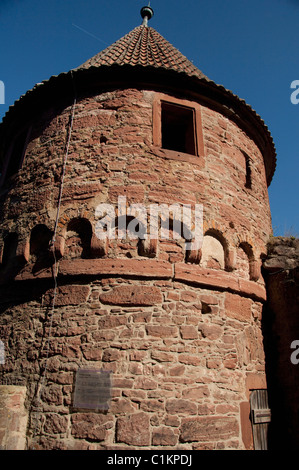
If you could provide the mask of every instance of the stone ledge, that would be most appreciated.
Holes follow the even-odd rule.
[[[174,280],[176,281],[187,282],[196,285],[211,287],[222,290],[227,290],[238,293],[264,301],[266,300],[266,291],[265,287],[252,281],[249,281],[238,278],[226,272],[200,268],[194,265],[188,265],[184,263],[177,263],[175,266]]]
[[[172,279],[176,281],[188,283],[200,286],[204,286],[218,290],[226,290],[257,299],[261,301],[266,301],[266,290],[264,286],[252,281],[241,279],[227,272],[201,268],[197,265],[182,263],[173,264],[166,261],[153,260],[111,259],[77,259],[75,260],[61,260],[59,263],[59,278],[89,276],[125,276],[156,279]],[[31,281],[37,279],[50,279],[52,276],[52,267],[33,274],[33,266],[26,266],[20,273],[15,276],[14,281]]]
[[[172,264],[165,261],[150,260],[114,259],[95,259],[91,260],[87,259],[77,259],[75,260],[61,260],[59,263],[59,277],[78,276],[111,276],[115,275],[120,276],[136,276],[146,278],[157,278],[164,279],[173,277],[173,269]],[[16,281],[40,279],[52,278],[52,267],[35,273],[32,272],[32,266],[28,266],[14,278]]]

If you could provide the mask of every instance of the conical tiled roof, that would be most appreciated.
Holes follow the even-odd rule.
[[[208,79],[197,67],[153,28],[142,25],[137,27],[110,46],[90,59],[75,70],[86,69],[94,67],[117,65],[130,65],[134,66],[138,65],[155,67],[173,70],[177,72],[182,72],[195,77]]]
[[[0,124],[0,137],[7,134],[7,126],[11,125],[18,116],[24,116],[28,119],[29,114],[34,112],[42,112],[36,109],[40,106],[45,107],[47,96],[50,103],[57,98],[65,99],[66,90],[71,90],[70,83],[78,90],[84,89],[98,77],[102,80],[110,80],[124,79],[115,70],[114,66],[122,68],[125,77],[129,68],[134,65],[137,79],[144,81],[144,76],[140,77],[140,70],[149,71],[149,81],[163,78],[160,74],[154,74],[155,70],[165,72],[170,71],[179,78],[188,79],[188,86],[192,85],[206,97],[211,102],[216,102],[219,106],[223,105],[225,111],[229,110],[229,114],[235,113],[235,119],[250,127],[254,130],[252,136],[261,148],[264,155],[268,185],[271,181],[276,167],[276,153],[274,144],[269,130],[259,115],[243,100],[221,85],[217,84],[206,76],[189,60],[154,29],[148,26],[147,22],[137,27],[120,39],[78,67],[37,84],[23,95],[11,106]]]

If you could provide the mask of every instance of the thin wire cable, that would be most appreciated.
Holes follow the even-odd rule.
[[[69,150],[72,134],[73,124],[77,99],[76,101],[76,94],[74,100],[72,107],[72,111],[71,115],[70,126],[66,150],[63,163],[63,167],[58,201],[57,207],[57,211],[53,235],[50,245],[52,249],[54,260],[52,271],[54,282],[53,298],[52,303],[50,318],[50,324],[48,336],[46,353],[45,368],[42,375],[37,394],[37,411],[39,404],[41,395],[44,385],[48,366],[48,362],[50,345],[50,340],[52,331],[54,314],[56,302],[57,291],[58,283],[57,285],[58,264],[55,251],[55,243],[57,232],[58,223],[60,214],[61,205],[64,183],[67,162],[68,160]],[[36,419],[36,424],[37,426],[38,419]]]

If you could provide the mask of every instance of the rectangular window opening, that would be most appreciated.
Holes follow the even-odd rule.
[[[26,148],[28,136],[28,129],[27,129],[17,136],[13,145],[12,151],[9,160],[8,166],[6,172],[6,179],[8,179],[17,173],[21,166],[22,165]]]
[[[195,113],[194,109],[184,106],[166,102],[161,102],[161,116],[162,144],[162,148],[179,152],[181,152],[193,155],[197,155],[197,149],[195,127]]]

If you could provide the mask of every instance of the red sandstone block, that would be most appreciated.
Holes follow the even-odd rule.
[[[100,301],[106,304],[117,305],[142,305],[147,306],[154,305],[158,303],[162,303],[162,295],[160,291],[157,287],[151,286],[120,286],[115,288],[111,291],[107,292],[100,295]]]
[[[211,416],[206,417],[186,418],[182,420],[180,439],[183,442],[187,442],[217,440],[217,441],[234,437],[239,438],[239,428],[237,420],[233,417]]]
[[[100,348],[89,345],[82,345],[82,351],[85,359],[87,360],[100,361],[102,358],[102,351]],[[69,354],[69,349],[68,347],[67,353]]]
[[[130,351],[129,358],[131,361],[143,361],[147,354],[148,353],[144,351],[140,351],[136,350],[131,352]]]
[[[207,358],[206,363],[207,368],[212,369],[217,369],[221,366],[222,362],[222,360],[217,358]]]
[[[131,379],[127,379],[120,377],[113,376],[113,387],[117,388],[126,389],[130,389],[133,387],[134,381]]]
[[[168,427],[162,427],[162,426],[157,429],[153,431],[152,441],[152,445],[159,446],[172,446],[176,445],[178,441],[178,437],[173,431],[173,430]]]
[[[166,411],[171,414],[197,414],[197,406],[194,402],[182,399],[170,399],[172,400],[167,400],[166,405]]]
[[[169,372],[170,376],[182,376],[185,372],[185,366],[183,365],[178,365],[169,369]]]
[[[149,414],[141,412],[118,418],[117,422],[116,441],[124,443],[135,446],[146,446],[150,445],[150,429]]]
[[[155,325],[147,325],[146,327],[146,331],[149,336],[152,336],[162,338],[170,338],[177,337],[178,335],[178,328],[176,327],[171,326]]]
[[[174,427],[178,427],[180,424],[180,418],[174,415],[166,415],[165,417],[164,424],[167,426]]]
[[[181,326],[180,328],[180,332],[183,340],[184,339],[189,339],[189,340],[198,338],[198,330],[195,326],[189,325],[185,326]]]
[[[132,413],[138,409],[138,407],[137,403],[132,403],[132,401],[131,400],[119,398],[116,398],[111,401],[109,411],[114,414],[123,413]]]
[[[164,404],[162,400],[154,399],[150,399],[148,400],[143,400],[141,403],[140,408],[142,411],[149,412],[159,412],[164,411]]]
[[[80,439],[84,439],[100,441],[104,441],[107,435],[107,430],[113,427],[113,421],[112,417],[100,414],[92,413],[78,413],[71,416],[71,424],[72,422],[71,434],[75,437]]]
[[[157,382],[149,378],[143,377],[138,377],[135,382],[134,387],[134,388],[138,389],[149,390],[153,390],[157,389]]]
[[[226,293],[225,296],[225,307],[226,315],[237,320],[242,321],[250,322],[251,318],[251,309],[252,303],[251,299],[245,298],[240,296],[236,294]]]
[[[172,267],[170,263],[156,260],[120,259],[99,259],[93,260],[76,259],[72,260],[61,260],[59,272],[60,276],[75,275],[115,275],[116,272],[120,276],[129,274],[135,276],[159,278],[168,278],[172,277]]]
[[[196,354],[180,353],[178,356],[178,361],[184,364],[188,365],[192,365],[197,366],[195,365],[200,365],[202,360],[200,356]]]
[[[57,434],[64,433],[67,431],[68,421],[67,417],[63,416],[53,413],[46,415],[45,420],[44,431],[48,434]]]
[[[222,336],[223,332],[223,328],[217,325],[213,325],[203,324],[198,327],[202,334],[204,338],[207,338],[211,340],[215,340],[220,338]]]
[[[193,302],[197,300],[197,293],[193,291],[189,291],[185,290],[187,291],[182,291],[180,295],[180,300],[186,302]]]
[[[198,400],[203,398],[209,396],[209,390],[207,386],[196,386],[198,387],[189,388],[185,390],[183,390],[182,395],[183,398],[185,399],[194,400]]]
[[[199,296],[201,302],[203,302],[208,305],[218,305],[219,300],[218,299],[216,296],[207,294],[201,294],[200,297]]]
[[[166,300],[171,300],[178,301],[180,299],[180,295],[179,293],[174,291],[169,291],[171,292],[167,292],[166,298],[168,299]]]
[[[234,289],[238,291],[238,280],[225,272],[208,269],[202,269],[195,265],[187,265],[183,263],[177,263],[175,266],[175,280],[180,281],[186,281],[201,285],[213,286],[217,287]]]
[[[235,369],[237,365],[238,361],[237,359],[237,355],[232,353],[230,354],[224,358],[223,363],[224,367],[228,368],[229,369]]]
[[[139,363],[133,362],[134,363],[130,363],[128,367],[128,371],[133,375],[142,375],[143,373],[143,365]]]
[[[121,354],[119,350],[110,348],[103,351],[102,361],[105,362],[110,362],[119,360],[121,356]]]
[[[58,287],[55,298],[55,306],[74,305],[78,305],[86,302],[89,294],[90,290],[89,286],[75,285],[67,285]],[[44,296],[44,300],[45,304],[51,304],[54,299],[54,290],[48,290]]]
[[[174,353],[156,350],[155,350],[151,352],[151,355],[152,359],[156,360],[159,362],[173,362],[175,359],[175,355]]]

